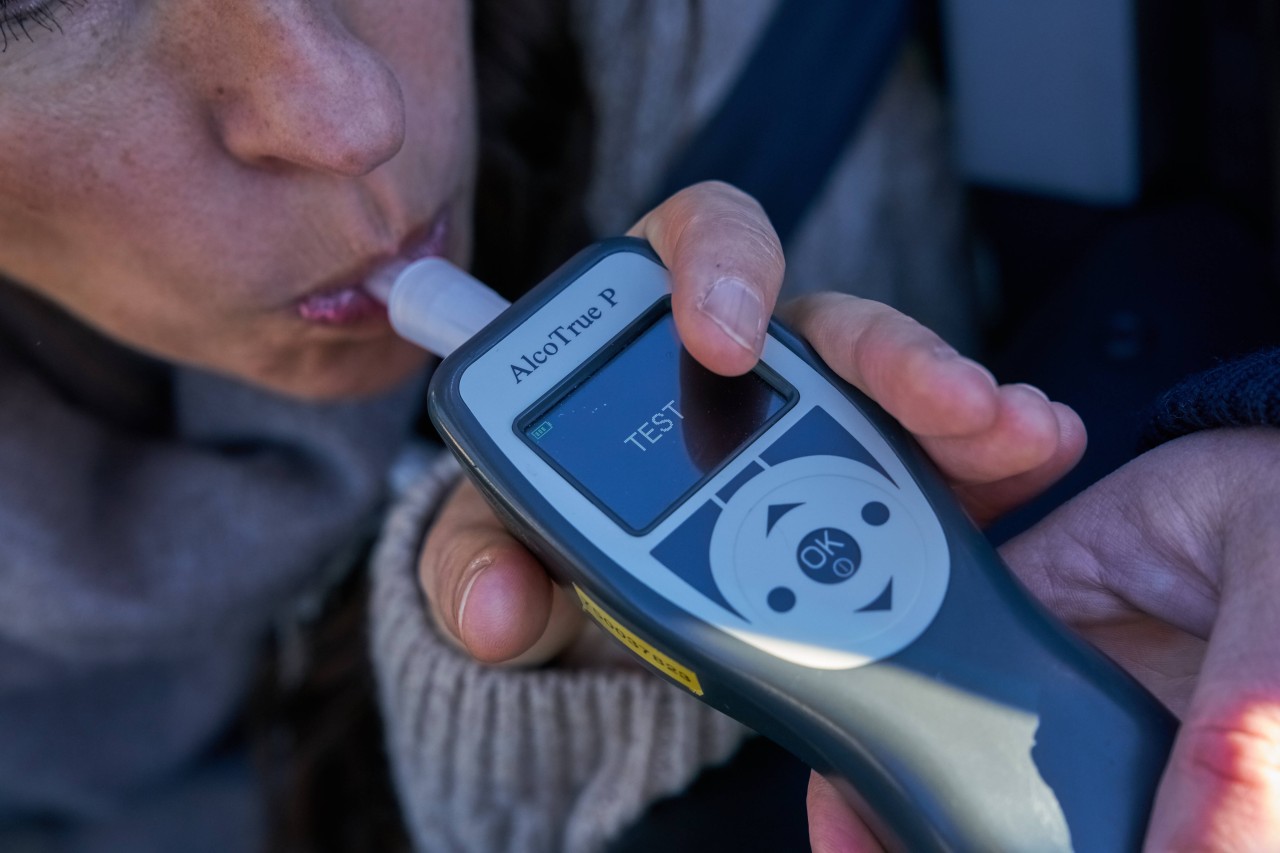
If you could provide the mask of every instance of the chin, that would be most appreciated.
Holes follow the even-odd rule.
[[[425,351],[398,339],[383,342],[324,347],[320,352],[310,352],[274,362],[270,368],[235,373],[241,378],[261,387],[293,398],[318,402],[336,402],[355,401],[387,393],[415,376],[436,359]]]

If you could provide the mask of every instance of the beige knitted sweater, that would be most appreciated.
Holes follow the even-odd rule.
[[[458,475],[456,463],[444,457],[417,481],[391,515],[373,562],[373,647],[388,732],[388,745],[405,819],[419,850],[529,853],[596,850],[636,819],[652,800],[681,791],[702,767],[728,759],[746,732],[742,727],[651,674],[624,668],[515,670],[476,664],[442,638],[433,625],[417,584],[415,567],[423,533],[437,504]]]

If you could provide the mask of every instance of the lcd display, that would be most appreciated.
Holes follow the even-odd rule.
[[[678,500],[716,472],[784,409],[792,392],[782,393],[755,371],[739,377],[722,377],[700,366],[680,344],[669,311],[565,394],[519,425],[527,440],[578,487],[633,532],[642,532],[661,518]]]

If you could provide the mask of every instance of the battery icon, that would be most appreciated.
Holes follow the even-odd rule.
[[[543,421],[530,432],[530,436],[535,440],[539,440],[552,430],[552,424],[548,421]]]

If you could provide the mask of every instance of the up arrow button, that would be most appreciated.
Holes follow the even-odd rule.
[[[766,536],[770,534],[777,521],[792,510],[804,505],[803,503],[791,503],[789,504],[777,504],[769,506],[767,512],[767,525]]]

